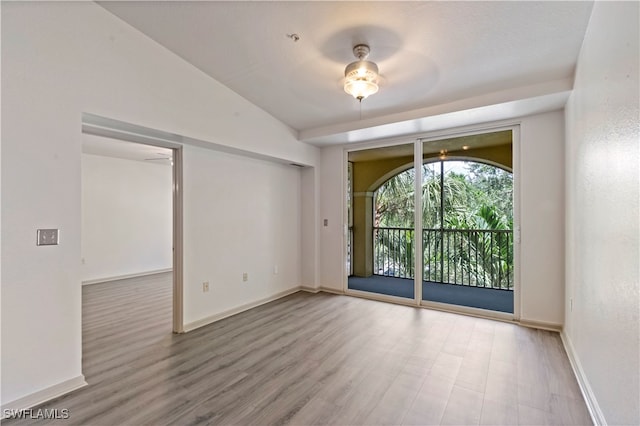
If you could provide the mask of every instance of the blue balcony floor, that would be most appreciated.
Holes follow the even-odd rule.
[[[423,282],[422,292],[424,300],[483,309],[508,313],[513,313],[513,291],[430,282]],[[408,279],[379,276],[375,275],[367,278],[351,276],[348,280],[348,289],[357,290],[406,298],[414,299],[414,283],[412,279]]]

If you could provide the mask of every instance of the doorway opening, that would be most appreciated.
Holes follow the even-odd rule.
[[[175,333],[183,333],[183,294],[182,271],[183,267],[182,182],[182,145],[176,135],[90,114],[84,113],[82,118],[83,148],[83,187],[85,182],[85,158],[101,166],[92,171],[97,175],[92,178],[95,193],[88,197],[89,189],[83,188],[83,219],[82,230],[83,270],[87,270],[87,278],[83,278],[83,284],[151,276],[167,283],[166,293],[170,300],[168,328]],[[90,240],[85,233],[85,211],[87,198],[92,198],[93,219],[94,233]],[[109,259],[96,262],[101,254],[110,253]],[[111,220],[113,216],[119,216],[120,220]]]

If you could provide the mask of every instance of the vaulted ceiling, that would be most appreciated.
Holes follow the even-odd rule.
[[[562,107],[571,88],[575,65],[591,12],[592,2],[441,2],[423,1],[401,2],[305,2],[252,1],[140,2],[99,2],[103,7],[297,131],[301,140],[319,144],[347,142],[427,130],[434,126],[463,124],[447,114],[465,111],[477,120],[493,119]],[[371,48],[370,60],[378,64],[382,78],[379,92],[360,103],[342,91],[344,67],[354,60],[352,46],[366,42]],[[298,42],[286,35],[295,33],[299,36]]]

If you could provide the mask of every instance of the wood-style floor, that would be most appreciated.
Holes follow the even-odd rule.
[[[592,424],[558,334],[494,321],[343,296],[300,292],[183,335],[171,335],[171,283],[169,274],[83,287],[83,370],[89,385],[38,408],[69,409],[70,419],[56,421],[60,424],[115,425],[225,424],[248,425],[297,424],[376,424],[401,425],[453,424],[460,425],[485,424],[504,425],[527,424]],[[44,424],[44,421],[7,421],[7,424]]]

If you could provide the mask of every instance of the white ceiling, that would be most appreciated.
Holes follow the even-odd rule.
[[[172,150],[160,147],[136,143],[83,133],[82,148],[82,152],[87,154],[139,161],[151,164],[169,166],[171,165]]]
[[[423,1],[401,2],[351,2],[201,1],[191,2],[139,1],[99,2],[105,8],[300,133],[301,139],[322,144],[324,137],[339,134],[344,136],[324,139],[333,143],[356,140],[348,132],[410,119],[414,120],[429,116],[441,106],[525,87],[537,88],[526,93],[526,100],[555,94],[544,83],[571,80],[592,7],[592,2],[441,2]],[[378,93],[363,101],[362,106],[342,90],[343,68],[354,59],[351,48],[359,42],[371,45],[370,60],[377,63],[383,78]],[[544,108],[561,107],[566,97],[541,104]],[[297,43],[285,35],[297,33],[301,38]]]

